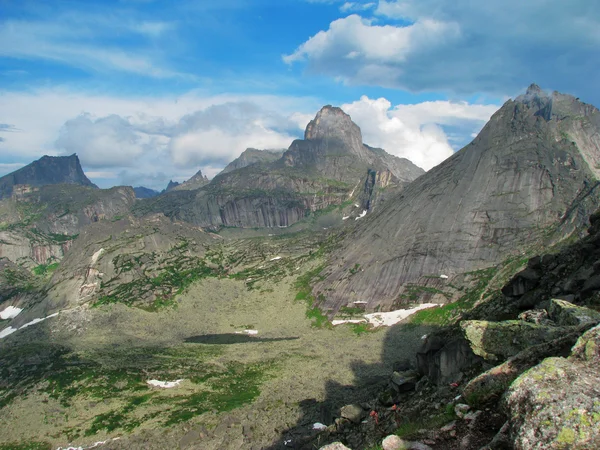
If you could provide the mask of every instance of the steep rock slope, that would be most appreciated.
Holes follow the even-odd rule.
[[[360,129],[342,109],[325,106],[307,126],[304,140],[295,140],[279,160],[268,163],[256,163],[218,175],[209,184],[193,192],[172,190],[161,197],[140,204],[135,208],[140,215],[151,212],[161,212],[169,217],[182,220],[205,227],[235,226],[240,227],[288,227],[311,213],[350,201],[359,201],[367,210],[378,193],[377,187],[400,188],[425,172],[407,160],[392,156],[379,149],[374,149],[363,144]],[[376,181],[375,185],[367,183],[369,178]],[[380,175],[373,178],[373,173]]]
[[[96,187],[85,175],[82,169],[77,155],[75,154],[65,157],[59,157],[45,156],[12,173],[0,178],[0,199],[6,198],[11,196],[15,185],[20,185],[41,186],[55,184],[74,184],[78,185]]]
[[[600,113],[595,107],[585,104],[570,96],[556,93],[548,95],[532,84],[526,94],[507,102],[490,120],[473,142],[411,184],[372,215],[363,220],[331,258],[323,281],[316,285],[315,293],[325,296],[320,307],[331,312],[355,301],[368,301],[367,309],[379,307],[389,309],[405,302],[403,294],[408,283],[427,283],[426,277],[452,276],[498,263],[508,255],[547,236],[552,227],[562,223],[563,238],[585,223],[587,215],[598,206],[596,161],[600,158]]]
[[[237,158],[226,166],[219,174],[228,173],[241,168],[260,163],[268,163],[273,162],[281,158],[282,155],[285,151],[285,149],[279,150],[261,150],[252,148],[248,148]]]

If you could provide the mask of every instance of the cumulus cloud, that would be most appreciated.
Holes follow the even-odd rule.
[[[192,92],[176,97],[150,97],[134,98],[97,96],[56,89],[28,93],[0,91],[0,118],[11,125],[3,128],[20,131],[5,133],[0,148],[0,160],[5,164],[0,166],[0,176],[44,155],[79,154],[83,166],[92,180],[103,187],[116,184],[143,185],[159,190],[163,189],[170,179],[181,182],[191,177],[200,169],[211,178],[247,147],[264,148],[287,148],[293,139],[301,137],[306,126],[324,102],[313,99],[277,96],[235,95],[205,96],[198,92]],[[383,148],[391,153],[408,158],[425,169],[437,164],[480,128],[494,111],[496,106],[443,101],[393,106],[386,98],[373,99],[364,97],[342,106],[362,129],[365,143]]]
[[[391,154],[409,159],[417,165],[428,170],[452,155],[454,150],[444,129],[444,125],[479,131],[485,123],[498,107],[494,105],[473,105],[465,102],[457,103],[445,101],[429,102],[413,105],[399,105],[393,108],[390,101],[384,98],[374,99],[363,96],[359,100],[342,106],[343,110],[348,113],[361,128],[363,139],[369,145],[383,148]]]
[[[240,95],[228,94],[209,96],[194,91],[178,96],[129,98],[91,95],[60,89],[52,89],[30,92],[0,92],[0,122],[9,122],[0,131],[19,131],[2,134],[4,141],[0,143],[0,161],[7,163],[27,163],[44,155],[79,154],[83,167],[91,172],[93,181],[102,186],[117,184],[145,185],[157,189],[163,189],[169,180],[184,181],[201,169],[209,177],[213,176],[247,147],[268,148],[286,148],[294,138],[301,137],[305,126],[321,103],[313,99],[264,95]],[[0,175],[13,171],[6,165]],[[116,174],[116,178],[107,177],[107,173]]]
[[[566,2],[549,2],[545,0],[491,0],[482,2],[433,0],[380,0],[374,14],[363,13],[336,20],[303,43],[292,53],[283,57],[287,63],[306,61],[309,72],[329,75],[347,83],[375,85],[414,90],[440,90],[464,94],[483,92],[499,95],[512,94],[532,82],[589,97],[591,92],[593,101],[600,100],[600,89],[591,74],[600,71],[600,3],[581,0]]]
[[[87,113],[67,121],[64,125],[56,144],[57,148],[67,154],[77,153],[87,166],[92,168],[103,167],[110,167],[133,166],[144,151],[144,144],[148,143],[142,134],[137,132],[125,118],[115,115],[95,119]]]

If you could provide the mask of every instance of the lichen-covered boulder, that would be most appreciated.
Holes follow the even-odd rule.
[[[580,337],[573,349],[572,355],[568,358],[547,358],[540,364],[527,371],[514,381],[507,392],[505,400],[511,426],[511,433],[516,450],[527,449],[600,449],[600,326],[596,326]]]
[[[548,307],[550,318],[553,320],[559,325],[566,326],[577,326],[592,323],[596,324],[600,322],[600,313],[585,307],[577,306],[564,300],[556,299],[551,299],[549,309]]]
[[[521,375],[511,386],[507,393],[506,402],[510,420],[515,449],[589,449],[600,448],[600,381],[597,367],[561,358],[547,358],[540,364]]]
[[[474,353],[488,360],[493,361],[510,357],[529,347],[556,339],[567,333],[567,328],[536,324],[517,320],[494,322],[470,320],[461,322],[461,328]]]

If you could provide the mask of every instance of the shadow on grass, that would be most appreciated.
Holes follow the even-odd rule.
[[[216,345],[227,345],[243,343],[273,342],[280,341],[287,341],[300,339],[297,337],[269,338],[256,337],[246,334],[225,333],[221,334],[211,334],[191,336],[184,339],[184,342],[189,343],[207,344]]]
[[[431,333],[440,327],[429,325],[408,325],[399,324],[386,330],[376,331],[386,333],[381,350],[381,357],[378,362],[370,364],[359,360],[353,362],[351,368],[354,374],[354,382],[350,385],[345,385],[333,380],[327,380],[325,384],[325,398],[321,401],[313,398],[304,400],[299,403],[301,414],[296,423],[288,429],[282,431],[278,440],[266,448],[272,450],[294,449],[299,450],[314,450],[335,440],[340,440],[340,437],[330,436],[320,440],[320,432],[312,429],[316,422],[331,426],[340,415],[340,408],[349,404],[370,404],[377,399],[379,394],[386,389],[393,371],[408,363],[416,368],[416,353],[421,348],[423,335]],[[358,450],[364,448],[363,444],[347,442],[353,450]],[[356,339],[362,339],[359,335]]]

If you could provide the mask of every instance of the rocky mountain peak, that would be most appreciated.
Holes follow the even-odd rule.
[[[15,185],[28,185],[37,187],[46,185],[59,184],[74,184],[93,187],[97,187],[85,176],[77,154],[67,156],[45,156],[25,166],[20,169],[0,178],[0,199],[10,196]]]
[[[305,132],[305,140],[340,138],[341,140],[346,141],[352,140],[359,142],[362,146],[362,136],[360,128],[352,121],[351,117],[340,108],[329,105],[326,105],[317,113],[315,117],[307,126]]]

